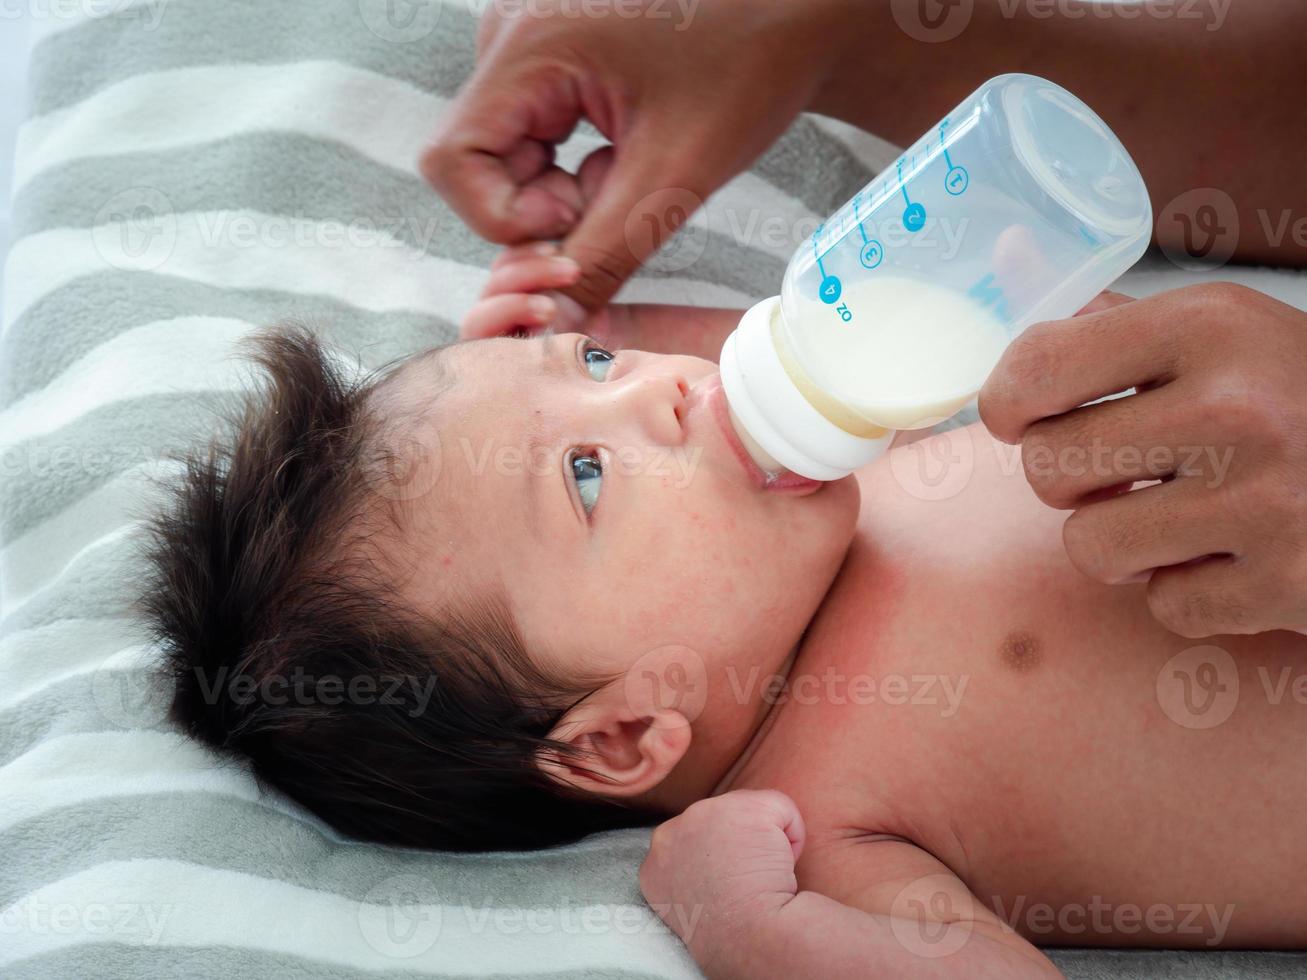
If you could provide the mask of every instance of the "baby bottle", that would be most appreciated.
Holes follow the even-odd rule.
[[[734,426],[756,461],[771,473],[785,469],[816,480],[838,480],[886,451],[895,430],[929,427],[953,415],[976,395],[1010,341],[1034,322],[1071,317],[1139,259],[1150,242],[1153,212],[1140,172],[1118,139],[1088,106],[1060,86],[1029,74],[1008,74],[991,79],[819,228],[789,262],[780,295],[760,302],[747,312],[720,352],[720,371]]]

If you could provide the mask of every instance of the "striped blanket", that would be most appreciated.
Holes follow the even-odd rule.
[[[346,357],[368,368],[450,338],[485,279],[494,250],[466,230],[414,173],[422,143],[471,66],[476,0],[408,6],[391,0],[120,0],[106,4],[45,4],[31,56],[29,109],[15,159],[14,244],[6,260],[0,348],[0,976],[161,976],[698,977],[693,961],[642,902],[635,877],[649,831],[619,831],[548,852],[473,856],[424,853],[353,844],[289,802],[258,793],[251,778],[174,733],[164,719],[166,696],[149,683],[154,654],[127,609],[137,575],[137,534],[169,455],[208,437],[218,408],[249,383],[248,367],[231,356],[234,341],[287,315],[306,321]],[[745,306],[776,289],[795,242],[893,157],[892,147],[824,120],[803,117],[755,167],[721,192],[698,230],[703,255],[691,265],[655,261],[624,291],[626,300]],[[1290,955],[1061,952],[1055,956],[1071,976],[1288,975],[1303,963]],[[1152,259],[1123,286],[1144,293],[1194,280]],[[1236,277],[1290,299],[1302,280],[1251,269]],[[561,152],[573,164],[598,143],[583,130]]]

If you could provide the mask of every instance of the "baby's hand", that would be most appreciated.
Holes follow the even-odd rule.
[[[477,339],[510,335],[530,335],[551,327],[555,332],[587,332],[603,343],[609,330],[609,310],[588,314],[580,304],[558,291],[579,281],[582,269],[573,259],[563,256],[558,246],[551,243],[536,243],[505,249],[492,264],[491,273],[478,302],[467,315],[461,329],[463,339]]]
[[[728,948],[740,935],[741,928],[787,904],[798,892],[795,866],[805,841],[803,818],[792,799],[780,791],[745,789],[701,800],[654,830],[649,852],[639,871],[640,888],[652,908],[684,942],[701,967],[714,958],[729,958]]]

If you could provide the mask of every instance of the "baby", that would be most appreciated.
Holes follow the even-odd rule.
[[[1065,516],[1036,499],[1014,450],[972,425],[906,444],[844,481],[764,480],[731,429],[714,359],[742,311],[615,306],[584,325],[587,333],[536,333],[561,312],[547,293],[575,282],[577,267],[545,245],[507,251],[463,329],[469,339],[348,381],[304,329],[268,333],[255,351],[271,382],[234,420],[234,439],[192,459],[171,507],[153,522],[146,610],[169,651],[174,720],[205,743],[247,759],[256,775],[356,838],[455,850],[544,847],[607,828],[662,822],[640,876],[645,894],[710,976],[1057,976],[1035,944],[1293,948],[1307,940],[1307,852],[1295,816],[1307,808],[1307,779],[1295,746],[1307,714],[1307,637],[1286,633],[1189,640],[1162,629],[1148,613],[1144,583],[1101,586],[1070,565],[1060,535]],[[1218,479],[1219,454],[1204,455],[1186,479]]]

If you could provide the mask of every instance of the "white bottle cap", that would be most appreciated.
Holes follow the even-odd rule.
[[[772,340],[773,319],[782,315],[779,296],[760,302],[746,312],[736,330],[727,338],[720,356],[719,367],[725,396],[739,423],[763,450],[792,472],[813,479],[827,481],[841,479],[884,454],[896,433],[888,431],[884,436],[872,439],[853,435],[826,418],[806,398],[785,369]]]

